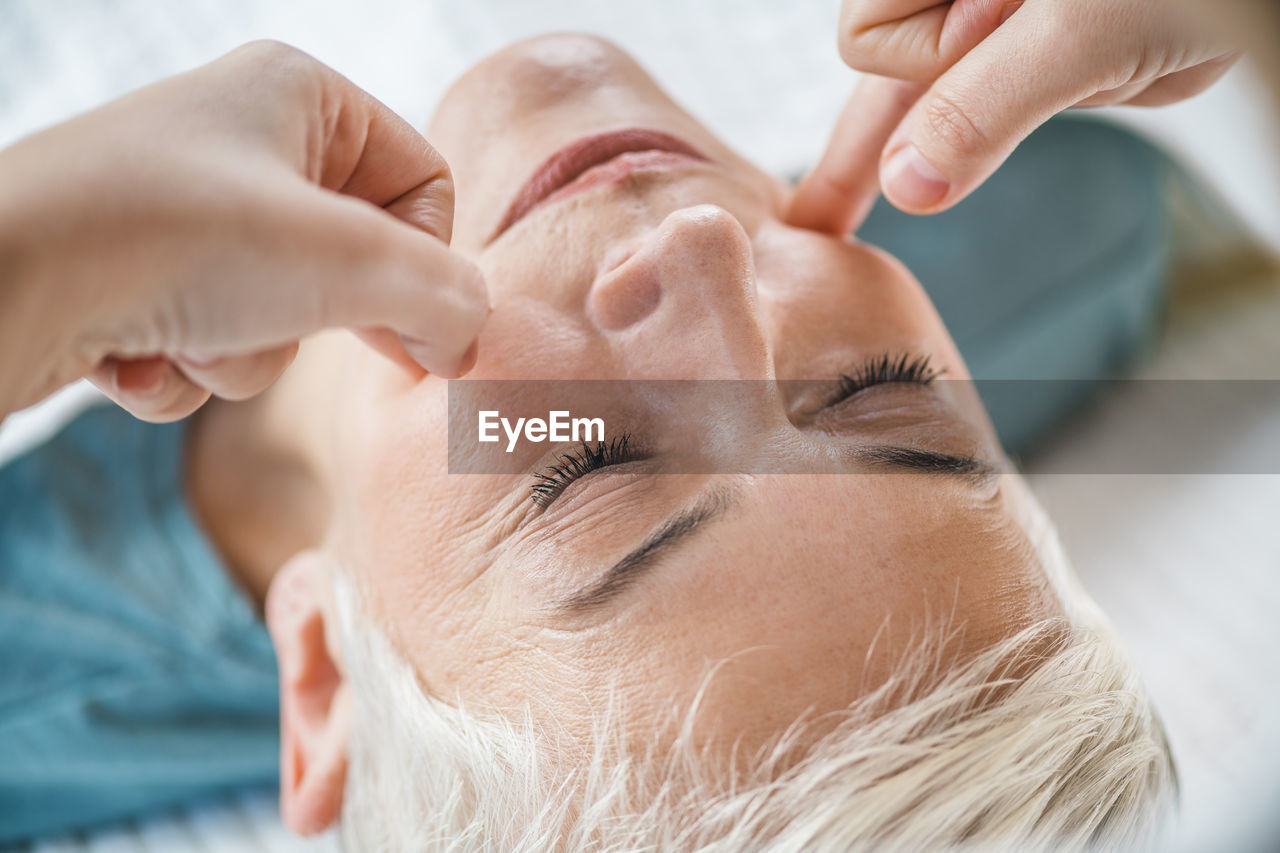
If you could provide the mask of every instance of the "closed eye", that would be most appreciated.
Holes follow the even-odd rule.
[[[645,458],[646,454],[637,448],[629,433],[625,433],[608,441],[584,443],[560,455],[553,464],[545,467],[534,474],[534,482],[531,488],[531,501],[541,509],[545,509],[576,480],[599,469]]]
[[[924,386],[930,384],[942,371],[934,369],[928,356],[921,356],[885,354],[870,359],[851,373],[841,374],[836,395],[827,403],[827,407],[834,406],[875,386],[890,383],[912,383]]]

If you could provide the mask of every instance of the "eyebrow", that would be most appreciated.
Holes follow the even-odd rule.
[[[715,490],[704,495],[694,503],[677,511],[668,517],[638,546],[614,564],[602,577],[553,605],[555,611],[581,613],[601,608],[655,566],[659,559],[696,531],[702,529],[712,520],[723,516],[734,503],[731,494],[725,490]]]
[[[877,467],[895,469],[899,471],[951,476],[983,484],[1003,472],[998,466],[973,456],[954,455],[918,448],[888,445],[859,446],[850,452],[855,459]]]

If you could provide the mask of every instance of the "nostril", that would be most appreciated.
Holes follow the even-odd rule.
[[[618,258],[612,269],[599,278],[590,293],[588,301],[588,314],[599,328],[611,331],[617,331],[640,322],[656,310],[661,300],[661,287],[657,276],[651,267],[625,264],[629,256]]]
[[[753,312],[756,295],[751,242],[739,221],[725,209],[707,203],[671,212],[654,231],[638,242],[623,241],[603,255],[586,302],[586,315],[602,331],[620,331],[641,322],[661,308],[662,299],[674,299],[672,322],[683,324],[715,320],[715,325],[724,325],[726,318]]]
[[[601,278],[611,273],[630,259],[636,252],[636,246],[614,246],[602,259],[597,272],[597,278]]]

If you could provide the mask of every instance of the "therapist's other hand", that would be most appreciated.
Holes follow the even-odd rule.
[[[948,209],[978,187],[1031,131],[1055,114],[1070,107],[1116,104],[1161,105],[1185,99],[1207,88],[1226,72],[1239,55],[1176,14],[1177,4],[1159,0],[843,0],[838,48],[847,65],[873,76],[856,88],[840,119],[827,153],[796,194],[790,217],[794,223],[839,234],[858,224],[880,188],[891,203],[908,213],[927,214]]]
[[[18,281],[42,316],[58,315],[59,324],[46,330],[62,343],[53,372],[61,382],[86,374],[109,396],[142,419],[179,419],[202,405],[211,393],[233,400],[252,396],[270,385],[293,359],[299,338],[325,327],[349,327],[408,370],[454,376],[470,368],[477,334],[489,311],[484,281],[474,265],[448,248],[453,218],[453,185],[447,164],[418,132],[362,90],[311,57],[283,45],[267,42],[249,44],[202,68],[159,83],[29,138],[0,154],[1,222],[10,246],[18,246]]]

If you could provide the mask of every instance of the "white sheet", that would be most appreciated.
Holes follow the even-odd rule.
[[[1110,615],[1134,653],[1164,717],[1182,780],[1182,814],[1171,835],[1171,849],[1188,852],[1207,850],[1271,851],[1280,846],[1280,821],[1274,806],[1280,799],[1280,604],[1280,475],[1084,475],[1036,474],[1033,468],[1029,480],[1057,524],[1085,585]],[[1155,358],[1137,372],[1140,377],[1192,379],[1280,379],[1280,270],[1212,285],[1220,291],[1212,298],[1184,296],[1175,306],[1165,339]],[[1108,398],[1069,427],[1038,462],[1042,471],[1063,471],[1112,441],[1129,448],[1158,435],[1167,413],[1153,408],[1137,395]],[[1280,439],[1280,385],[1272,385],[1271,398],[1243,420],[1238,412],[1204,412],[1196,423],[1205,455],[1228,454],[1258,442],[1273,448]]]

